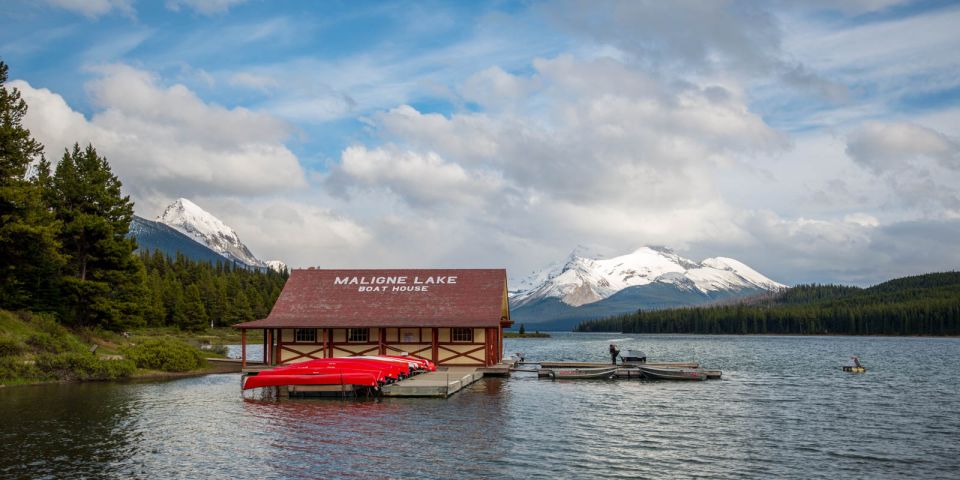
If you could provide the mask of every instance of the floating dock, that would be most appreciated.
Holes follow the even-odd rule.
[[[521,362],[520,365],[538,365],[542,368],[548,369],[555,368],[592,368],[609,367],[613,365],[609,363],[589,362],[559,361],[546,361],[544,362]],[[697,362],[649,362],[640,364],[621,364],[617,365],[625,368],[632,367],[639,365],[662,368],[699,368],[700,364]]]
[[[384,386],[382,392],[384,397],[438,397],[445,398],[461,390],[467,386],[483,378],[484,374],[481,368],[471,367],[448,367],[444,370],[438,370],[434,372],[422,373],[393,384]]]
[[[619,379],[639,379],[644,378],[644,374],[637,367],[625,366],[617,369],[614,378]],[[514,369],[513,371],[522,371],[526,372],[537,373],[540,378],[550,377],[549,369],[543,368],[545,369],[531,370]],[[702,370],[708,375],[707,379],[717,379],[721,378],[722,374],[721,370],[709,369]],[[670,367],[683,368],[699,368],[697,367],[676,367],[675,364]],[[655,365],[662,366],[662,364],[650,364],[651,366]]]

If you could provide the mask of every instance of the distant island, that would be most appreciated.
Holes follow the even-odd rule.
[[[730,334],[890,335],[960,336],[960,272],[943,272],[894,279],[868,288],[834,285],[801,285],[776,292],[753,296],[736,302],[695,307],[642,311],[582,322],[573,330],[582,332]]]
[[[525,333],[513,332],[505,331],[503,334],[504,338],[547,338],[551,337],[549,334],[540,332],[529,333]]]
[[[523,323],[521,323],[517,332],[509,332],[507,331],[503,332],[503,338],[548,338],[551,336],[549,334],[536,331],[532,333],[527,332]]]

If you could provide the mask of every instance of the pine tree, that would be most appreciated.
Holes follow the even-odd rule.
[[[178,326],[182,329],[197,331],[205,329],[207,325],[208,318],[201,295],[200,290],[196,284],[189,286],[186,290],[184,308],[184,317],[183,322]]]
[[[241,289],[233,299],[232,306],[230,310],[229,321],[231,323],[239,323],[254,320],[254,313],[251,307],[246,294]]]
[[[49,165],[43,158],[41,144],[31,137],[29,130],[23,127],[22,122],[28,108],[18,89],[5,86],[8,77],[8,66],[0,60],[0,253],[0,307],[14,309],[27,308],[47,310],[55,303],[59,278],[58,271],[63,260],[58,251],[57,235],[58,225],[43,201],[43,174],[49,174]],[[39,162],[38,175],[30,178],[27,171],[34,162]]]
[[[81,326],[102,326],[113,330],[141,322],[142,297],[146,294],[141,262],[133,253],[136,248],[135,240],[126,237],[133,214],[133,205],[128,196],[122,195],[120,179],[114,176],[106,159],[98,155],[94,147],[89,144],[83,151],[76,143],[71,151],[66,151],[52,178],[52,188],[49,192],[49,202],[62,226],[59,237],[67,259],[64,280],[65,303],[62,316],[70,323]]]

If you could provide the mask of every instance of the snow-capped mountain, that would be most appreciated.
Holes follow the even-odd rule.
[[[260,260],[253,255],[234,230],[216,217],[185,198],[179,198],[165,209],[163,213],[157,218],[157,222],[162,223],[177,230],[199,243],[206,246],[228,259],[240,262],[252,267],[263,268],[273,267],[267,263]]]
[[[745,290],[775,290],[786,287],[766,277],[744,264],[734,259],[722,257],[709,258],[698,263],[680,256],[666,248],[654,247],[642,247],[631,253],[611,258],[586,256],[581,248],[573,251],[564,262],[552,265],[531,275],[517,284],[517,289],[511,292],[511,304],[515,309],[547,298],[556,298],[567,305],[577,307],[606,299],[626,288],[658,283],[671,285],[680,290],[695,291],[705,294]]]
[[[287,266],[286,263],[280,260],[269,260],[265,262],[268,266],[268,267],[277,272],[281,272],[288,267]]]

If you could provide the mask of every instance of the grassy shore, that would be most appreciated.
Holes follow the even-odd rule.
[[[223,367],[208,365],[205,359],[225,356],[225,345],[241,342],[239,332],[231,328],[210,329],[200,332],[187,332],[172,328],[144,328],[122,333],[91,329],[67,329],[48,316],[26,312],[12,312],[0,310],[0,385],[17,385],[53,382],[167,378],[221,372]],[[248,341],[254,344],[262,340],[258,335],[248,335]]]

